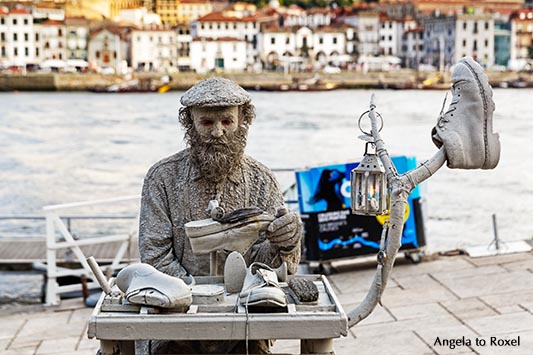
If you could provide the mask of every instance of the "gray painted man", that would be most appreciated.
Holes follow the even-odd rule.
[[[225,211],[254,206],[274,215],[277,208],[283,206],[283,197],[278,184],[271,171],[260,163],[244,154],[248,129],[255,115],[250,95],[233,81],[220,78],[211,78],[195,84],[181,98],[182,107],[179,113],[179,120],[185,130],[186,149],[155,164],[148,172],[145,178],[142,195],[140,218],[139,241],[142,262],[150,264],[160,271],[178,277],[189,275],[209,275],[209,255],[194,255],[184,229],[185,223],[210,217],[206,209],[210,200],[217,200]],[[277,268],[285,260],[290,273],[295,273],[300,259],[301,221],[298,215],[291,212],[273,220],[251,248],[244,255],[247,265],[256,260]],[[151,353],[172,353],[189,352],[204,353],[245,352],[242,342],[183,342],[151,341]],[[268,353],[268,341],[249,341],[249,352]],[[218,254],[218,270],[222,270],[228,252],[220,250]]]

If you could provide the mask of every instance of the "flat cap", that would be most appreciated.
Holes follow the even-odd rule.
[[[232,80],[216,77],[218,78],[210,78],[199,82],[186,91],[180,100],[182,106],[209,107],[232,106],[237,106],[249,103],[251,101],[251,97],[245,90]]]

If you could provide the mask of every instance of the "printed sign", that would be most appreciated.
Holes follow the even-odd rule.
[[[380,217],[353,215],[350,208],[350,173],[359,163],[348,163],[316,167],[296,173],[299,206],[304,226],[306,254],[308,260],[325,260],[359,255],[374,254],[379,248],[382,226],[386,218]],[[425,245],[425,241],[420,202],[420,193],[417,186],[410,195],[404,218],[405,222],[402,238],[402,249],[415,249]],[[401,156],[391,158],[400,174],[416,167],[416,158]]]

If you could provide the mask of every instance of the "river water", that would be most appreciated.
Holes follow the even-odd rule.
[[[28,93],[0,93],[0,215],[25,214],[40,214],[44,205],[140,194],[144,174],[153,163],[183,148],[183,134],[176,119],[181,91],[163,94]],[[494,129],[501,134],[502,154],[498,167],[491,171],[465,171],[443,168],[422,185],[425,206],[428,247],[432,251],[447,250],[470,245],[488,244],[493,236],[491,215],[496,212],[500,237],[504,240],[530,239],[533,235],[533,179],[532,149],[533,117],[531,110],[533,91],[525,89],[496,89],[494,95],[495,102]],[[357,118],[368,107],[371,90],[341,90],[328,92],[293,93],[251,92],[257,113],[257,119],[251,127],[246,152],[272,168],[302,168],[315,165],[359,161],[364,150],[363,143],[358,139]],[[441,91],[397,91],[375,91],[378,109],[384,118],[385,126],[382,134],[391,155],[416,156],[421,162],[437,152],[429,136],[440,110],[445,93]],[[291,173],[279,177],[284,185],[294,178]]]

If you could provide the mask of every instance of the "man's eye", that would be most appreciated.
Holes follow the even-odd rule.
[[[233,122],[232,120],[226,119],[228,120],[223,120],[222,123],[223,125],[227,126],[232,124]]]
[[[213,125],[213,121],[209,120],[205,120],[201,121],[201,124],[205,126],[211,126]]]

